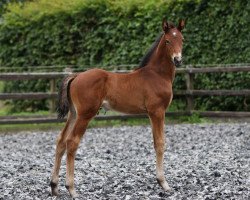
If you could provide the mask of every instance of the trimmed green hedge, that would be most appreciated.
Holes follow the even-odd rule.
[[[116,64],[125,64],[138,63],[143,54],[161,30],[161,24],[162,18],[166,16],[170,20],[177,22],[179,18],[187,18],[187,25],[184,33],[186,41],[184,50],[185,60],[186,64],[241,63],[250,63],[250,36],[249,31],[250,5],[249,1],[245,0],[197,1],[190,0],[168,1],[146,1],[147,5],[142,5],[143,1],[139,0],[128,1],[82,0],[75,0],[73,4],[71,0],[64,0],[62,6],[58,0],[41,0],[40,6],[33,2],[21,9],[13,5],[9,7],[10,12],[4,15],[6,22],[1,26],[0,39],[1,48],[0,51],[0,65],[5,66],[14,66],[68,64],[87,65],[87,66],[98,65],[106,66]]]
[[[33,1],[31,0],[1,0],[0,3],[0,19],[1,17],[6,11],[7,4],[17,2],[21,4],[25,2],[26,1]]]
[[[22,8],[12,3],[8,8],[9,12],[3,15],[5,20],[0,29],[0,66],[15,67],[25,70],[25,66],[58,65],[102,66],[139,63],[140,59],[149,47],[161,30],[161,23],[163,16],[176,23],[181,18],[187,19],[187,25],[184,31],[185,43],[183,52],[185,64],[216,64],[239,63],[250,63],[250,26],[249,22],[250,16],[250,2],[246,0],[235,1],[231,0],[210,1],[204,0],[179,0],[175,1],[151,0],[146,1],[140,0],[73,0],[41,0],[37,2],[28,3]],[[229,104],[220,105],[220,109],[228,110],[232,109],[239,110],[244,110],[242,98],[238,99],[233,98]],[[209,109],[218,109],[217,103],[210,104],[210,99],[204,98],[196,104],[198,108]],[[236,83],[231,83],[220,82],[222,88],[231,85],[237,89],[243,88],[240,82]],[[200,85],[203,89],[211,86],[210,81],[200,79]],[[249,74],[239,75],[234,74],[232,80],[239,78],[250,79]],[[183,86],[178,78],[175,84],[176,89]],[[213,82],[214,84],[221,79],[218,75]],[[243,86],[250,88],[249,82]],[[241,101],[235,108],[235,103]],[[11,90],[9,86],[6,91]]]

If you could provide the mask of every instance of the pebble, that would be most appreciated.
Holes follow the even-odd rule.
[[[250,123],[222,123],[220,124],[196,124],[166,125],[165,129],[167,145],[164,162],[165,173],[167,181],[172,189],[172,193],[166,193],[158,186],[155,176],[155,155],[153,147],[152,135],[150,126],[129,126],[88,129],[77,152],[75,166],[75,185],[80,199],[108,199],[143,200],[148,199],[152,200],[163,199],[249,199],[250,195],[249,179],[250,175]],[[49,185],[51,172],[54,160],[56,138],[59,131],[36,132],[0,133],[0,200],[16,199],[21,200],[36,199],[52,199]],[[64,186],[66,170],[64,156],[60,173],[59,191],[60,195],[59,200],[71,199]]]

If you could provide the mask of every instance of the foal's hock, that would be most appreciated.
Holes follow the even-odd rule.
[[[134,114],[148,114],[151,122],[154,142],[154,146],[156,153],[156,177],[158,182],[165,191],[169,191],[170,187],[165,179],[163,162],[165,141],[164,132],[164,127],[165,111],[170,104],[172,99],[172,85],[175,75],[175,66],[181,65],[183,37],[181,32],[184,27],[184,21],[180,19],[178,27],[164,20],[162,24],[163,33],[158,37],[148,52],[143,58],[138,68],[131,73],[123,74],[113,73],[98,69],[92,69],[81,73],[70,75],[63,80],[59,93],[58,117],[62,118],[68,113],[67,121],[64,128],[58,137],[56,147],[55,162],[50,183],[52,191],[52,195],[58,196],[58,189],[59,171],[63,154],[66,152],[67,157],[66,162],[67,167],[66,172],[66,187],[73,198],[77,196],[74,187],[74,161],[77,148],[90,120],[97,114],[101,106],[107,109],[112,109],[120,112]]]

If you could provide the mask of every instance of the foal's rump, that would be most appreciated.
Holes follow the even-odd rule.
[[[92,69],[78,74],[76,78],[73,80],[70,86],[70,98],[72,103],[78,114],[89,115],[91,115],[91,117],[97,113],[105,96],[106,92],[105,87],[108,76],[108,72],[105,71],[100,69]]]

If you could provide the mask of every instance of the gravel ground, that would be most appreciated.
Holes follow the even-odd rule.
[[[76,189],[81,199],[122,199],[126,200],[165,199],[207,199],[250,199],[250,124],[245,122],[240,124],[227,124],[177,125],[166,126],[167,149],[165,155],[165,169],[166,177],[174,192],[170,193],[163,192],[156,182],[155,175],[155,156],[152,143],[151,128],[147,126],[88,129],[81,144],[76,156],[75,179]],[[0,134],[0,198],[5,200],[22,199],[51,199],[49,185],[51,169],[53,164],[57,132],[21,132],[17,134]],[[65,174],[65,158],[63,160],[60,176],[60,199],[71,199],[64,186]]]

